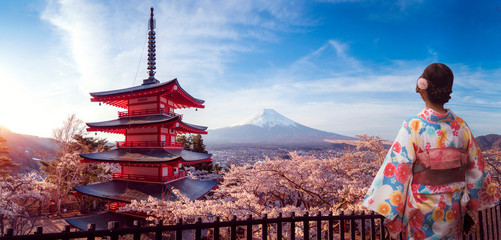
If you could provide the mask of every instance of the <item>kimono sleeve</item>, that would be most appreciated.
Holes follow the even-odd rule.
[[[413,133],[415,127],[420,127],[421,123],[419,119],[415,119],[404,122],[381,167],[377,173],[367,193],[362,205],[384,216],[390,221],[395,220],[395,225],[401,225],[396,222],[401,223],[411,179],[412,167],[415,158],[414,141]]]
[[[466,126],[465,134],[468,138],[468,149],[469,157],[465,180],[468,188],[469,196],[468,208],[472,210],[483,210],[499,204],[497,188],[489,173],[481,150],[478,146],[470,130]]]

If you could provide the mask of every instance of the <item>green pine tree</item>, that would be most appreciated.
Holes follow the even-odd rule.
[[[195,135],[192,135],[190,136],[192,145],[191,150],[194,152],[204,153],[208,153],[205,148],[205,145],[204,145],[202,136],[199,134]]]

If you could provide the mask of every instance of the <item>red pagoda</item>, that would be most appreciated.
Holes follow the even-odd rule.
[[[116,149],[104,152],[81,154],[82,162],[119,163],[120,171],[113,174],[113,180],[108,182],[90,185],[73,187],[78,193],[103,199],[110,201],[107,213],[79,218],[65,219],[72,225],[78,228],[87,230],[87,223],[96,223],[96,229],[107,229],[107,221],[119,221],[121,227],[130,226],[136,217],[114,212],[116,208],[134,200],[146,200],[150,196],[164,200],[176,200],[177,196],[171,192],[175,188],[192,200],[198,199],[204,195],[216,185],[216,181],[201,181],[187,178],[183,166],[206,162],[211,162],[211,154],[192,152],[183,149],[183,143],[176,142],[177,134],[206,134],[206,127],[190,124],[183,121],[183,116],[174,111],[178,108],[204,108],[204,101],[193,97],[180,86],[177,79],[165,82],[161,82],[155,78],[156,62],[155,43],[155,21],[153,15],[153,8],[151,8],[148,37],[148,78],[143,80],[141,85],[123,89],[90,93],[92,102],[103,103],[127,110],[118,112],[118,118],[114,120],[87,123],[87,130],[121,134],[125,135],[125,141],[117,143]]]

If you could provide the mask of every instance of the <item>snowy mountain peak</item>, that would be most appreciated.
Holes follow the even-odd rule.
[[[261,127],[271,127],[278,126],[295,127],[299,125],[295,122],[289,119],[272,109],[263,109],[261,112],[250,119],[242,123],[238,124],[239,125],[245,125],[249,124]]]

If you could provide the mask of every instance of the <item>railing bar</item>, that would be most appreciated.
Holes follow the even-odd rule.
[[[496,223],[497,239],[499,240],[501,236],[501,233],[499,231],[500,226],[499,225],[499,217],[501,217],[499,214],[501,213],[497,210],[500,209],[501,209],[497,204],[494,208],[494,212],[496,216]]]
[[[370,228],[371,240],[377,239],[376,238],[375,223],[375,219],[373,218],[371,219],[370,220]],[[374,216],[375,215],[373,211],[372,210],[370,215]]]
[[[230,230],[231,240],[236,240],[236,225],[231,225]],[[237,218],[236,219],[236,215],[233,215],[232,222],[236,222]]]
[[[201,227],[196,227],[195,232],[195,239],[197,240],[201,240]],[[196,223],[200,224],[202,223],[202,219],[200,217],[198,218]]]
[[[309,221],[305,220],[303,220],[303,225],[304,239],[309,239]],[[306,213],[305,212],[304,217],[308,217],[308,213]]]
[[[333,240],[334,238],[333,220],[331,219],[329,219],[328,222],[328,238],[329,240]],[[333,214],[332,210],[329,214],[329,216],[332,216]]]
[[[351,240],[355,240],[356,236],[356,230],[355,221],[356,220],[352,219],[350,221],[350,238]],[[350,215],[352,215],[355,213],[353,212],[352,211]]]
[[[220,232],[220,226],[216,226],[218,225],[214,226],[214,234],[213,239],[215,240],[219,240]],[[220,222],[220,217],[218,216],[214,222],[215,224],[216,222],[216,224]]]
[[[291,240],[295,240],[295,222],[294,220],[295,216],[295,212],[292,212],[291,215],[291,221],[290,228]]]
[[[262,226],[262,240],[267,240],[268,234],[268,228],[267,223],[263,223]],[[267,218],[267,214],[265,214],[264,216],[265,220]]]
[[[499,229],[496,227],[497,219],[496,209],[494,208],[492,208],[490,209],[491,213],[491,218],[492,234],[492,238],[495,239],[499,239]],[[496,221],[493,220],[496,219]]]
[[[246,239],[248,240],[252,240],[253,235],[252,231],[253,225],[249,223],[248,225],[247,223],[246,230]],[[249,214],[247,218],[248,221],[250,222],[252,219],[252,215]]]
[[[363,219],[361,219],[361,239],[364,240],[365,240],[365,220]],[[363,210],[362,215],[365,215],[365,211],[364,212]]]
[[[491,239],[490,237],[490,233],[489,218],[489,212],[486,210],[484,210],[485,216],[485,221],[486,233],[486,237],[487,239]]]
[[[277,225],[277,240],[282,240],[283,237],[282,234],[283,236],[282,231],[282,223],[281,221],[276,223]],[[282,217],[282,213],[279,213],[279,214],[278,218],[281,219]]]
[[[322,228],[321,224],[322,224],[320,220],[317,220],[317,224],[316,225],[317,229],[316,233],[317,237],[317,240],[321,240],[321,232]]]
[[[381,235],[380,236],[382,240],[385,236],[385,229],[384,222],[383,218],[380,218],[380,233]]]
[[[340,232],[340,239],[343,240],[345,239],[344,221],[345,220],[339,220]],[[344,211],[341,211],[340,216],[344,216]]]
[[[182,240],[182,230],[181,228],[177,228],[176,233],[176,240]],[[183,218],[179,218],[177,221],[177,225],[179,226],[182,225],[183,220],[181,219]]]
[[[484,240],[484,231],[483,216],[482,211],[480,211],[478,212],[479,218],[479,234],[480,236],[479,235],[480,240]]]

